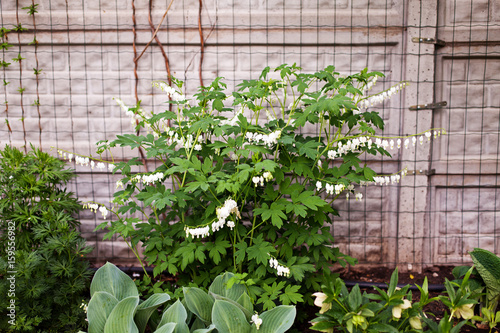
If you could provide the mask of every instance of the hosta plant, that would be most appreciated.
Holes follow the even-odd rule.
[[[297,66],[282,65],[275,69],[265,68],[259,79],[244,81],[228,95],[222,78],[217,78],[208,86],[202,87],[190,98],[182,93],[183,83],[174,79],[172,88],[161,81],[153,84],[166,93],[167,106],[159,112],[148,112],[139,105],[128,108],[122,100],[118,101],[135,126],[133,134],[118,135],[114,141],[99,143],[99,153],[107,152],[112,157],[115,147],[139,149],[145,157],[118,162],[60,152],[62,156],[81,164],[110,169],[122,176],[111,207],[102,203],[89,203],[89,207],[107,216],[111,210],[115,217],[99,226],[110,230],[106,237],[120,234],[139,257],[138,244],[142,244],[146,263],[154,267],[154,274],[167,273],[175,276],[178,286],[194,283],[205,288],[222,271],[231,271],[247,284],[250,296],[268,310],[279,304],[292,304],[309,299],[313,291],[319,289],[323,275],[329,275],[334,264],[356,263],[354,259],[341,253],[335,245],[330,229],[332,217],[338,214],[332,203],[340,197],[363,200],[363,186],[373,184],[384,185],[398,182],[405,170],[386,176],[377,175],[362,155],[390,155],[389,151],[425,143],[442,131],[428,131],[412,139],[399,137],[385,138],[377,134],[384,128],[384,122],[377,112],[368,110],[373,104],[380,103],[399,91],[406,83],[399,83],[374,95],[367,94],[381,73],[364,71],[343,77],[331,66],[312,74],[302,73]],[[156,170],[145,171],[146,160],[156,160]],[[174,283],[168,289],[176,291]]]
[[[147,328],[156,333],[207,333],[211,332],[228,333],[253,333],[258,331],[265,333],[284,333],[292,326],[295,316],[295,306],[279,306],[259,314],[254,311],[254,307],[244,285],[236,284],[232,273],[227,273],[217,276],[210,286],[208,293],[196,287],[183,287],[184,301],[179,300],[166,306],[161,312],[157,310],[171,299],[167,293],[157,293],[142,301],[139,297],[138,291],[133,280],[111,263],[107,263],[96,272],[91,285],[91,299],[87,308],[87,317],[89,324],[88,333],[119,333],[145,332]]]

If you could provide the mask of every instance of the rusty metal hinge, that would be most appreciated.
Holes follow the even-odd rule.
[[[445,46],[446,44],[446,42],[445,41],[434,38],[422,37],[413,37],[411,42],[418,43],[433,44],[437,46]]]
[[[425,175],[429,176],[430,175],[434,175],[435,173],[435,169],[425,170],[419,169],[421,170],[409,170],[407,171],[407,175]]]
[[[414,111],[425,110],[442,108],[446,106],[447,104],[447,102],[445,101],[441,101],[441,102],[425,104],[415,105],[409,107],[410,112],[411,111]]]

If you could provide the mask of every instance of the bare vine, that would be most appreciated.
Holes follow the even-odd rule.
[[[140,103],[139,102],[138,93],[138,87],[139,79],[137,69],[138,71],[138,61],[141,56],[137,57],[137,52],[136,45],[137,41],[136,22],[135,0],[132,0],[132,17],[133,25],[132,29],[134,38],[133,38],[134,66],[134,70],[135,84],[134,88],[136,104]],[[145,156],[142,148],[139,148],[139,152],[146,172],[148,172],[148,169]],[[136,120],[136,124],[139,124],[138,120]],[[139,130],[137,130],[137,135],[139,135]],[[140,54],[143,54],[145,50]]]
[[[32,6],[28,8],[28,14],[32,16],[34,38],[32,44],[34,44],[35,69],[33,68],[35,76],[36,81],[36,85],[35,89],[36,93],[36,99],[33,104],[36,107],[38,115],[39,137],[39,145],[41,151],[42,149],[42,134],[41,117],[40,106],[39,83],[39,74],[41,73],[41,69],[39,68],[38,53],[37,55],[38,47],[38,42],[36,38],[36,33],[37,31],[35,19],[35,13],[37,13],[36,7],[39,6],[33,2],[35,1],[32,0]]]
[[[199,0],[198,22],[198,27],[200,39],[200,57],[199,70],[199,74],[200,86],[204,86],[203,82],[202,71],[202,67],[204,55],[204,43],[202,23],[202,15],[203,1]]]
[[[168,13],[172,5],[174,0],[171,0],[161,20],[153,34],[152,38],[151,39],[147,44],[139,56],[134,59],[134,61],[138,61],[142,56],[155,38],[159,29],[160,28]],[[133,4],[133,10],[134,21],[135,23],[135,8]],[[134,55],[136,54],[135,52]],[[133,1],[134,4],[134,0]]]
[[[156,29],[155,28],[152,19],[152,0],[149,0],[149,14],[148,18],[151,29],[153,33],[153,36],[157,43],[164,59],[165,66],[167,73],[167,77],[168,85],[172,85],[170,66],[168,57],[166,53],[162,44],[157,35],[157,32],[161,24],[161,21],[160,23]],[[169,110],[172,111],[172,104],[169,104]],[[170,6],[165,13],[164,16],[165,18]],[[170,126],[170,119],[168,119],[168,126]],[[169,94],[169,100],[171,100],[171,96]],[[163,18],[162,21],[163,23]]]
[[[19,62],[19,87],[18,91],[20,92],[20,101],[21,115],[22,113],[21,119],[23,131],[24,145],[25,154],[27,152],[27,140],[26,136],[27,136],[25,124],[25,111],[23,103],[24,89],[22,83],[22,65],[21,48],[21,44],[20,35],[24,29],[21,24],[19,20],[19,0],[16,0],[16,26],[14,29],[17,33],[19,49],[18,57],[12,60]]]

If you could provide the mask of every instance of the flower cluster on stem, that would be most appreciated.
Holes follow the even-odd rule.
[[[157,172],[153,174],[135,175],[131,180],[134,182],[138,182],[143,181],[141,182],[145,185],[150,185],[160,181],[164,179],[164,174],[160,172]],[[120,184],[117,183],[117,188]],[[123,187],[123,184],[120,185]]]
[[[290,269],[287,267],[280,264],[279,263],[277,259],[271,257],[269,261],[269,266],[272,268],[277,270],[277,275],[279,276],[283,276],[288,277],[290,274]]]
[[[249,143],[254,143],[258,144],[262,142],[265,145],[270,148],[274,145],[277,144],[277,140],[281,137],[281,130],[277,130],[268,134],[264,134],[258,133],[247,132],[245,136]]]
[[[400,148],[404,145],[404,149],[409,149],[410,143],[410,138],[404,138],[404,143],[401,138],[389,139],[377,138],[373,139],[367,136],[360,136],[346,141],[344,144],[340,140],[334,149],[328,150],[327,154],[328,158],[332,160],[336,158],[339,158],[351,152],[359,153],[363,147],[370,149],[373,147],[378,148],[382,148],[386,150],[392,150],[396,148]],[[411,137],[412,146],[415,146],[418,140],[420,145],[431,140],[433,130],[429,130],[420,135]],[[434,137],[436,138],[441,135],[441,130],[434,130]]]
[[[357,105],[361,108],[366,108],[381,103],[390,98],[404,88],[410,84],[407,82],[401,82],[382,92],[371,96],[365,99],[361,100]],[[375,82],[377,81],[374,78]]]
[[[270,182],[273,178],[273,176],[271,172],[267,171],[265,172],[264,172],[262,176],[254,176],[252,179],[252,181],[255,185],[256,188],[260,182],[260,186],[264,186],[264,181]]]
[[[262,320],[257,313],[253,315],[252,314],[251,321],[251,322],[255,324],[256,328],[256,330],[260,330],[259,329],[262,323]]]
[[[152,85],[157,88],[161,89],[163,91],[175,101],[178,102],[185,101],[186,97],[178,92],[173,88],[166,84],[165,82],[155,81]]]
[[[83,204],[83,208],[85,209],[89,208],[92,212],[97,213],[98,209],[102,216],[105,220],[106,218],[109,213],[109,212],[106,206],[97,204],[98,203],[90,203],[92,202]]]
[[[69,162],[73,162],[73,158],[76,165],[86,166],[90,166],[92,170],[95,168],[103,171],[107,168],[112,172],[116,166],[112,163],[108,162],[97,161],[97,162],[89,158],[89,157],[77,155],[72,153],[68,153],[62,150],[58,150],[58,153],[60,157]],[[106,164],[107,162],[108,166],[106,168]]]
[[[236,218],[241,218],[241,216],[236,202],[232,199],[227,199],[222,207],[216,209],[217,220],[209,225],[204,226],[195,228],[185,227],[186,237],[192,236],[194,238],[202,238],[210,235],[210,226],[213,233],[223,228],[226,224],[231,230],[235,227],[235,222],[230,220],[231,221],[226,221],[231,214],[234,214]]]

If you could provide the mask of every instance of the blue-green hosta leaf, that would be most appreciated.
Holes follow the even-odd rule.
[[[88,333],[99,333],[103,332],[106,321],[113,309],[118,303],[118,300],[114,296],[107,292],[101,291],[94,293],[88,305],[87,314],[87,318],[89,323]]]
[[[213,324],[211,325],[207,328],[199,329],[194,330],[192,333],[209,333],[213,331],[214,329],[215,331],[215,327]]]
[[[162,304],[170,300],[170,296],[165,293],[159,293],[151,295],[147,300],[142,303],[137,307],[137,311],[134,319],[137,325],[140,332],[141,333],[145,331],[147,324],[153,312]]]
[[[110,314],[104,328],[104,333],[139,333],[138,327],[136,325],[134,321],[134,317],[139,301],[139,296],[129,296],[120,301],[114,308]]]
[[[253,311],[253,305],[252,301],[250,297],[247,293],[244,293],[238,298],[237,303],[239,304],[247,310],[252,313]]]
[[[195,320],[192,323],[189,330],[194,331],[198,329],[206,329],[207,327],[205,323],[202,320],[195,316]],[[192,313],[189,314],[191,315],[190,318],[192,315]],[[184,300],[183,305],[185,302]]]
[[[246,317],[240,308],[229,302],[224,300],[215,300],[212,311],[212,321],[216,328],[219,332],[230,333],[246,333],[250,331],[251,326],[247,321]]]
[[[208,290],[213,293],[221,296],[226,297],[236,302],[240,297],[240,296],[246,292],[245,286],[241,284],[233,284],[228,290],[227,285],[227,281],[233,277],[234,277],[234,274],[230,272],[227,272],[222,275],[217,276],[213,281]]]
[[[189,310],[206,323],[211,323],[212,308],[214,303],[213,297],[209,295],[201,289],[193,287],[184,287],[183,291],[185,298],[186,304]]]
[[[296,313],[296,308],[293,306],[289,306],[281,305],[263,313],[258,316],[262,319],[262,323],[258,331],[254,323],[251,328],[251,333],[284,333],[292,326],[295,319]]]
[[[176,327],[176,323],[168,323],[158,328],[157,329],[154,333],[173,333]]]
[[[250,321],[253,314],[253,306],[251,310],[246,309],[246,308],[237,302],[229,298],[215,294],[210,292],[210,296],[211,294],[215,299],[216,300],[221,300],[226,301],[230,303],[240,309],[243,313],[248,321]]]
[[[164,310],[162,318],[160,322],[159,326],[162,326],[167,323],[176,323],[177,325],[174,331],[176,333],[189,333],[189,329],[186,322],[188,315],[186,310],[182,303],[178,300],[168,308],[169,309]]]
[[[133,280],[114,265],[109,262],[97,270],[92,281],[90,289],[91,297],[98,291],[104,291],[109,293],[115,297],[119,301],[120,301],[129,296],[138,296],[138,290]]]

